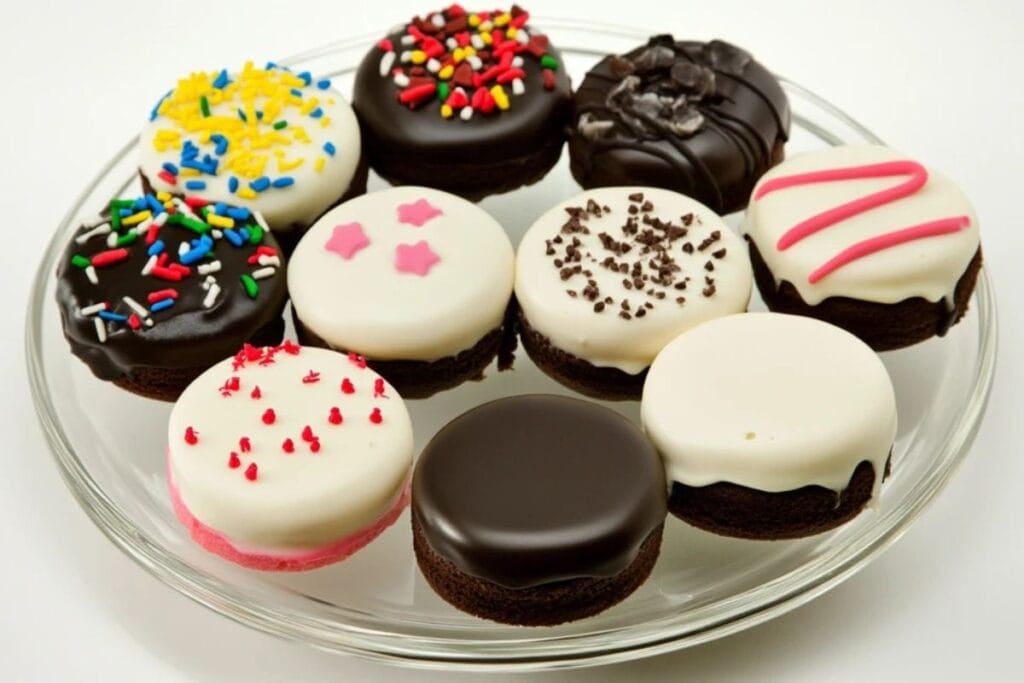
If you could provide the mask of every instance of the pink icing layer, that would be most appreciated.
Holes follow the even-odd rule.
[[[410,501],[411,493],[410,481],[406,481],[395,502],[380,519],[371,525],[342,539],[316,549],[284,555],[240,551],[225,536],[196,519],[185,505],[171,476],[168,460],[167,481],[174,510],[179,520],[187,528],[192,539],[203,548],[228,560],[245,567],[265,571],[302,571],[314,569],[343,560],[368,544],[395,522]]]

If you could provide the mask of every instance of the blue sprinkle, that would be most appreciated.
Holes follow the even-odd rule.
[[[190,168],[198,170],[203,173],[210,175],[215,175],[219,164],[215,159],[207,157],[205,160],[199,161],[192,159],[186,159],[181,162],[181,166],[185,168]]]
[[[334,156],[336,152],[336,148],[334,144],[328,141],[323,144],[323,149],[329,156]]]
[[[151,111],[150,116],[151,121],[156,119],[158,115],[158,111],[162,103],[172,94],[172,90],[170,90],[162,96],[156,103]]]
[[[147,250],[147,256],[151,257],[159,254],[164,251],[165,246],[164,242],[161,240],[156,240]]]
[[[297,88],[290,89],[290,93],[295,96],[302,97],[303,94],[301,90]]]
[[[227,139],[221,134],[217,133],[210,136],[211,141],[215,142],[215,153],[218,155],[223,155],[227,151],[229,143]]]
[[[250,211],[244,207],[229,207],[226,212],[228,216],[236,220],[246,220],[251,216]]]
[[[263,119],[263,111],[257,111],[256,113],[258,121]]]
[[[219,215],[226,215],[227,205],[225,202],[219,201],[214,204],[213,209],[214,212]]]
[[[179,171],[177,166],[170,162],[165,162],[162,166],[162,168],[172,175],[178,175]]]
[[[225,229],[223,232],[224,237],[235,247],[241,247],[245,242],[238,231],[231,229]]]
[[[214,88],[222,89],[227,86],[230,82],[226,69],[222,69],[212,84]]]
[[[212,248],[214,244],[213,238],[208,234],[204,233],[199,239],[200,244],[204,245],[209,248]]]
[[[119,208],[119,213],[122,218],[132,215],[133,211],[131,208],[121,208],[120,210]]]
[[[303,71],[305,72],[298,73],[297,76],[299,78],[304,82],[306,86],[310,85],[312,81],[312,77],[309,71]]]
[[[239,181],[237,177],[231,176],[228,182],[228,188],[231,193],[235,193],[239,186]]]
[[[290,176],[283,176],[276,179],[271,183],[274,188],[282,188],[290,186],[294,184],[294,178]]]
[[[164,211],[163,205],[157,200],[155,196],[151,194],[145,195],[147,207],[153,212],[154,216],[158,215]]]
[[[248,242],[250,235],[250,230],[246,227],[241,227],[238,232],[242,237],[244,241]]]
[[[309,116],[312,118],[317,119],[323,116],[323,112],[322,108],[318,107],[310,112]]]
[[[174,298],[166,298],[155,302],[150,306],[150,311],[154,313],[167,309],[174,305]]]
[[[266,64],[265,69],[268,70],[278,68],[278,66],[275,62],[269,61]]]
[[[269,178],[265,176],[263,176],[249,183],[249,187],[253,190],[257,192],[261,192],[265,190],[270,186],[271,182]]]
[[[244,122],[248,122],[248,120],[244,112],[241,108],[238,108],[237,112],[240,119]]]
[[[128,320],[128,317],[124,315],[105,310],[101,310],[98,314],[100,318],[108,321],[123,322]]]
[[[204,243],[200,243],[179,257],[179,261],[184,265],[190,265],[202,259],[210,250],[210,246]]]
[[[139,197],[135,199],[132,207],[134,211],[139,211],[150,208],[145,196],[139,196]]]
[[[206,189],[206,185],[205,181],[199,180],[190,180],[185,182],[185,188],[189,190],[202,190]]]
[[[331,85],[331,81],[328,79],[321,79],[316,84],[317,88],[321,90],[327,90]]]

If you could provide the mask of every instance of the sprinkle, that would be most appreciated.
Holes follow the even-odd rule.
[[[550,91],[555,89],[555,81],[554,72],[549,69],[544,69],[542,72],[543,84],[545,89]]]
[[[93,237],[103,235],[109,234],[112,230],[108,221],[94,227],[88,231],[79,235],[75,238],[75,242],[79,244],[83,244]]]
[[[235,225],[235,220],[229,217],[223,216],[212,213],[208,213],[206,216],[206,222],[212,226],[224,228],[233,228]]]
[[[321,90],[325,90],[329,89],[331,85],[331,81],[328,79],[322,79],[317,81],[316,87]]]
[[[264,424],[269,425],[273,424],[276,420],[276,416],[275,411],[271,408],[269,408],[264,411],[261,418]]]
[[[314,434],[310,425],[306,425],[303,429],[301,433],[301,437],[304,441],[309,442],[313,441],[317,438]]]
[[[107,306],[106,302],[101,302],[80,309],[79,313],[84,316],[90,316],[94,315],[99,312],[106,310]]]
[[[232,229],[228,229],[223,232],[224,236],[234,247],[239,248],[244,245],[244,240],[240,232]]]
[[[257,384],[251,392],[250,395],[251,399],[257,400],[261,398],[262,394],[259,386]]]
[[[105,343],[107,338],[106,326],[103,320],[98,317],[94,317],[94,325],[98,340],[101,343]]]
[[[522,95],[525,91],[525,87],[524,83],[522,79],[516,78],[511,82],[512,91],[514,95]]]
[[[142,325],[140,318],[135,313],[129,314],[128,321],[129,327],[133,330],[138,330]]]
[[[91,258],[90,263],[93,267],[105,267],[129,258],[129,250],[122,248],[104,251],[97,253]]]
[[[305,384],[317,383],[320,379],[320,373],[310,370],[302,379],[302,383]]]
[[[378,49],[387,52],[395,50],[392,43],[389,39],[385,38],[378,41],[377,45]]]
[[[178,292],[172,288],[168,288],[149,293],[147,296],[147,302],[152,303],[167,298],[176,299],[178,296]]]
[[[383,397],[386,398],[385,393],[385,384],[383,378],[377,378],[374,383],[374,397],[377,398]]]
[[[558,69],[559,65],[558,61],[549,55],[545,55],[539,60],[542,68],[554,71]]]
[[[354,352],[349,352],[347,356],[350,363],[361,369],[365,369],[367,367],[367,363],[365,357]]]
[[[237,469],[241,464],[240,459],[237,452],[231,451],[228,462],[228,466],[233,469]]]
[[[383,420],[380,408],[374,407],[369,417],[370,422],[374,424],[381,424]]]
[[[206,185],[205,181],[199,180],[188,180],[185,184],[186,189],[191,190],[202,190],[206,189]]]
[[[283,176],[276,179],[271,183],[272,187],[277,188],[282,188],[290,186],[294,184],[294,178],[290,176]]]
[[[309,444],[309,448],[312,453],[316,453],[320,451],[321,447],[319,439],[314,438]]]
[[[238,189],[239,185],[239,181],[237,177],[231,176],[228,182],[228,188],[231,193],[235,193]]]
[[[382,77],[386,77],[391,70],[396,58],[396,54],[392,51],[389,51],[382,54],[379,64],[379,75]]]
[[[334,406],[335,407],[331,407],[328,417],[328,422],[333,425],[340,425],[343,421],[343,417],[338,407]]]
[[[262,241],[264,234],[264,229],[258,225],[249,227],[248,231],[249,233],[249,240],[250,245],[258,245]]]
[[[331,142],[329,141],[324,143],[323,149],[329,156],[334,156],[336,152],[336,146]]]
[[[294,452],[295,448],[293,440],[290,438],[286,438],[282,443],[282,450],[286,453],[290,454]]]
[[[107,310],[102,310],[98,312],[98,317],[106,321],[115,322],[123,322],[127,321],[127,316],[120,314],[115,313]]]
[[[79,254],[74,254],[71,259],[71,264],[76,267],[80,268],[84,268],[88,267],[91,263],[89,259]]]
[[[191,445],[195,445],[198,441],[198,434],[192,426],[188,426],[185,430],[184,435],[184,439],[187,444]]]
[[[249,183],[249,188],[256,192],[261,192],[265,190],[270,187],[271,183],[270,179],[266,176],[262,176]]]
[[[198,265],[197,270],[199,275],[205,275],[221,271],[220,270],[222,265],[220,260],[216,260]]]
[[[240,278],[241,283],[247,295],[252,299],[256,299],[259,291],[259,286],[253,278],[247,274],[242,274]]]
[[[199,103],[201,112],[204,117],[210,117],[210,109],[208,101],[206,96],[202,95],[199,99]]]
[[[163,170],[157,173],[157,177],[165,182],[170,185],[177,185],[177,178],[166,171]]]
[[[214,88],[221,89],[225,88],[230,82],[226,69],[222,69],[215,80],[213,81],[212,85]]]
[[[158,257],[155,253],[149,257],[149,258],[144,266],[141,271],[141,275],[146,276],[150,275],[155,268],[158,262]]]
[[[355,393],[355,388],[353,384],[350,379],[344,378],[341,384],[341,391],[346,394],[351,394]]]
[[[322,156],[317,158],[314,167],[315,171],[318,173],[322,171],[324,167],[326,159]]]
[[[95,285],[98,284],[98,280],[95,268],[91,265],[85,268],[85,273],[90,282]]]
[[[245,476],[247,480],[252,481],[256,481],[258,474],[258,469],[256,463],[251,463],[245,471]]]
[[[162,311],[173,306],[175,302],[174,298],[167,298],[156,302],[151,305],[150,311],[154,313]]]
[[[403,88],[407,87],[410,83],[410,78],[403,73],[399,73],[394,76],[393,81],[398,87]]]
[[[259,280],[267,278],[272,277],[276,271],[274,267],[266,267],[255,270],[251,273],[252,279]]]

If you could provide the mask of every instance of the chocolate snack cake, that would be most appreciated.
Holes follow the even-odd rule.
[[[429,188],[408,186],[367,194],[340,205],[321,218],[301,240],[290,261],[288,284],[299,339],[305,344],[360,354],[406,398],[421,398],[481,376],[513,331],[505,324],[513,287],[514,253],[505,231],[485,211],[462,198]]]
[[[657,454],[636,425],[609,409],[577,399],[544,395],[526,395],[495,400],[461,415],[436,434],[420,456],[413,474],[412,517],[415,557],[426,580],[441,597],[462,611],[499,622],[528,626],[554,625],[599,613],[630,595],[647,578],[658,556],[666,510],[664,472]]]
[[[721,215],[743,209],[758,178],[783,158],[783,148],[789,134],[791,117],[787,99],[777,79],[743,50],[718,39],[710,42],[676,41],[671,35],[660,35],[628,53],[606,57],[590,70],[574,94],[575,114],[568,141],[572,174],[584,188],[621,185],[643,185],[669,189],[691,196]]]
[[[181,199],[162,193],[111,201],[107,214],[77,230],[58,266],[56,296],[65,335],[73,351],[97,377],[144,397],[174,401],[185,387],[209,366],[233,354],[243,343],[274,344],[281,341],[284,329],[282,311],[287,298],[284,257],[260,216],[247,209],[188,197]]]
[[[894,150],[881,146],[841,146],[795,157],[769,172],[755,188],[744,224],[761,296],[771,310],[815,317],[849,330],[878,351],[905,347],[944,333],[965,314],[982,262],[978,220],[970,202],[951,180]]]
[[[364,149],[374,170],[391,183],[431,186],[474,200],[536,182],[547,173],[560,156],[571,114],[571,86],[560,55],[545,35],[528,23],[529,14],[516,5],[509,11],[468,12],[458,5],[417,17],[378,42],[363,59],[356,76],[353,101],[363,131]]]
[[[537,366],[559,382],[590,396],[607,399],[639,399],[647,369],[660,350],[681,333],[706,320],[746,310],[752,286],[751,268],[742,241],[716,214],[689,197],[662,189],[637,187],[591,189],[559,204],[541,216],[525,233],[517,253],[515,290],[519,309],[519,331],[523,346]]]
[[[888,469],[897,426],[895,391],[883,363],[869,347],[845,330],[810,318],[772,313],[748,313],[711,320],[679,336],[658,355],[651,367],[644,388],[641,410],[644,429],[662,456],[670,486],[669,510],[680,519],[700,528],[723,535],[755,539],[796,538],[826,531],[854,518],[877,496]]]

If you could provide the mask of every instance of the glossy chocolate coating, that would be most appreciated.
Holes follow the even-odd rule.
[[[178,283],[140,274],[148,259],[147,246],[141,236],[128,249],[128,259],[96,270],[99,284],[91,284],[84,270],[71,264],[72,255],[79,254],[88,258],[108,249],[105,236],[96,236],[81,245],[71,240],[58,265],[56,296],[64,333],[74,354],[84,361],[99,379],[120,380],[136,368],[190,369],[207,367],[233,354],[257,332],[280,317],[287,298],[284,260],[273,276],[258,281],[259,291],[256,299],[249,298],[240,282],[240,276],[260,267],[246,263],[257,247],[247,244],[237,249],[225,239],[215,240],[213,258],[221,261],[221,270],[213,274],[222,290],[211,308],[204,308],[203,301],[208,292],[201,286],[205,276],[199,275],[196,267]],[[107,322],[107,340],[99,341],[92,316],[83,316],[80,309],[105,301],[112,312],[129,316],[133,311],[122,300],[127,295],[148,309],[147,294],[166,288],[177,289],[178,297],[172,307],[151,314],[154,325],[134,330],[124,322]],[[159,238],[165,242],[171,261],[175,261],[179,243],[195,238],[196,234],[183,227],[166,225],[160,229]],[[278,249],[277,243],[269,232],[265,232],[260,245]]]
[[[525,588],[573,578],[613,576],[630,565],[648,534],[665,520],[667,491],[663,468],[656,452],[636,425],[612,410],[581,400],[549,395],[524,395],[497,400],[469,411],[452,421],[433,438],[418,460],[413,480],[413,508],[432,549],[469,574],[509,588]]]
[[[585,188],[621,185],[648,185],[678,191],[697,199],[720,214],[743,209],[758,178],[782,159],[782,146],[789,134],[791,116],[788,101],[776,77],[742,50],[723,42],[674,41],[672,36],[658,36],[621,57],[607,56],[590,70],[576,91],[574,123],[569,136],[572,175]],[[639,93],[654,93],[671,97],[685,96],[689,103],[679,120],[665,114],[648,116],[618,105],[610,95],[630,75],[640,79]],[[650,49],[667,49],[665,63],[644,64],[643,54]],[[680,67],[688,78],[673,77],[673,69]],[[684,113],[700,114],[688,122]],[[643,119],[643,126],[636,126],[637,118]],[[586,121],[599,122],[587,128]]]

